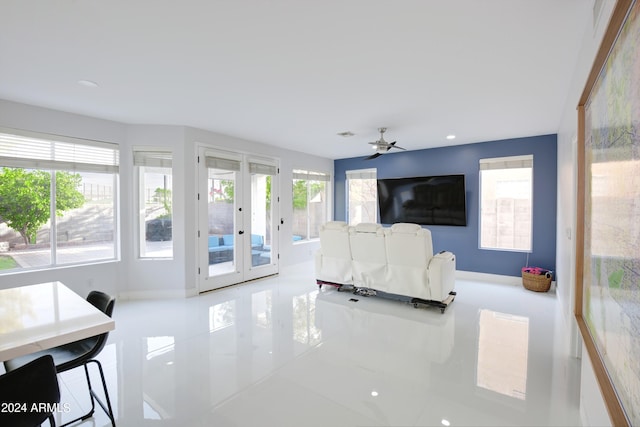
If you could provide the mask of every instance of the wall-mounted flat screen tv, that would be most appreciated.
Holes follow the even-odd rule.
[[[402,222],[417,223],[423,225],[443,225],[466,226],[465,180],[463,174],[457,175],[435,176],[385,179],[377,179],[378,202],[380,214],[380,222],[384,224],[391,224]]]

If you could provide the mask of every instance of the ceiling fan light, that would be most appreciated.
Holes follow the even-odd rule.
[[[376,146],[376,152],[382,154],[387,153],[385,152],[389,151],[389,148],[387,147],[378,146],[377,148]]]
[[[381,155],[389,152],[391,148],[399,149],[404,151],[407,149],[395,145],[397,141],[389,142],[385,141],[383,135],[387,128],[379,128],[380,136],[378,140],[373,142],[369,142],[371,145],[373,150],[375,150],[375,154],[372,155],[365,158],[365,160],[370,160],[376,158]]]

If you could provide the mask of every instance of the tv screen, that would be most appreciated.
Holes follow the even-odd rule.
[[[423,225],[443,225],[466,226],[465,180],[463,174],[455,175],[384,179],[377,179],[378,201],[380,216],[380,222],[384,224],[392,224],[400,222],[416,223]]]

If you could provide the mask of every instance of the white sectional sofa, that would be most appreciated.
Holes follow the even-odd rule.
[[[417,224],[399,223],[387,228],[375,223],[363,223],[350,227],[345,222],[335,221],[324,224],[320,230],[320,239],[321,247],[316,256],[316,277],[318,285],[328,284],[348,289],[363,295],[374,295],[380,293],[409,297],[414,306],[425,304],[437,306],[443,313],[455,296],[455,256],[450,252],[441,252],[434,255],[430,231]]]

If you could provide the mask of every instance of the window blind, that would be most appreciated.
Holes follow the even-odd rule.
[[[277,172],[276,167],[272,165],[267,165],[259,163],[250,162],[249,165],[249,170],[251,174],[271,175],[275,176]]]
[[[0,128],[0,162],[1,166],[35,169],[46,169],[117,173],[119,168],[119,148],[117,144],[35,133],[26,131]]]
[[[519,168],[533,168],[533,155],[524,155],[522,156],[515,156],[495,158],[480,159],[479,162],[480,170],[514,169]]]
[[[171,168],[172,166],[172,152],[168,151],[156,151],[134,150],[133,154],[134,166],[160,167]]]
[[[330,181],[330,175],[323,173],[310,171],[300,170],[293,170],[293,179],[297,179],[311,181]]]
[[[377,170],[374,168],[370,169],[350,170],[346,171],[346,175],[347,179],[376,179],[377,175]]]
[[[227,170],[236,171],[240,171],[240,162],[235,160],[228,159],[216,157],[207,156],[205,161],[208,168],[220,169]]]

